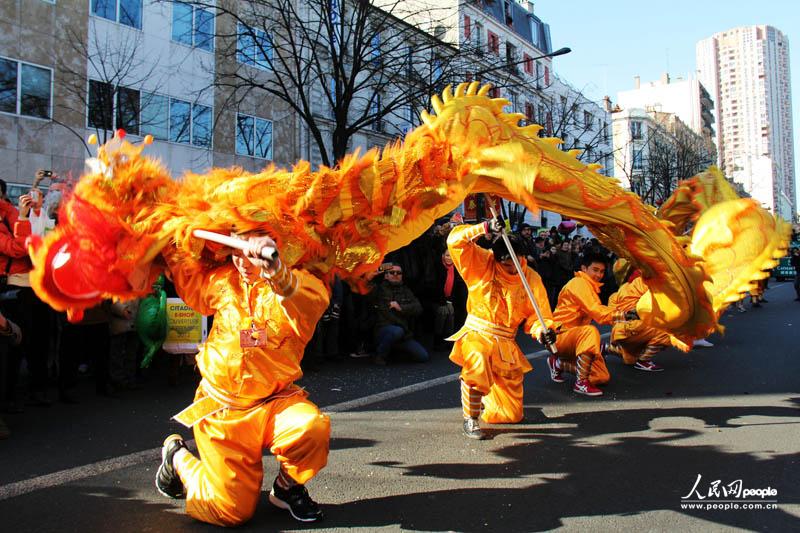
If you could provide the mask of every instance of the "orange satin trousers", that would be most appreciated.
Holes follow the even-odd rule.
[[[610,379],[610,375],[600,351],[601,338],[598,329],[591,325],[573,327],[559,333],[557,337],[557,355],[562,364],[562,368],[576,374],[579,378],[588,379],[591,384],[596,386],[608,383]]]
[[[477,349],[462,349],[463,359],[461,379],[466,385],[482,393],[483,411],[481,419],[488,423],[517,423],[523,418],[523,389],[524,369],[499,372],[492,368],[492,355],[488,355]]]
[[[612,332],[611,339],[619,348],[622,353],[623,363],[630,365],[636,363],[644,353],[648,346],[655,347],[664,348],[672,346],[672,340],[670,335],[664,331],[646,326],[640,321],[634,321],[614,325]]]
[[[260,497],[263,474],[262,457],[264,448],[268,448],[278,461],[282,470],[298,483],[304,484],[326,465],[329,448],[330,425],[328,416],[321,414],[316,406],[305,398],[305,393],[299,392],[291,396],[275,399],[249,410],[224,409],[203,419],[194,426],[194,435],[201,460],[188,453],[175,458],[175,466],[185,486],[187,495],[186,510],[189,515],[199,520],[222,526],[235,526],[247,521],[254,513]]]

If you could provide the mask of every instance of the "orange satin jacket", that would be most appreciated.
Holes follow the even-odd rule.
[[[525,320],[525,330],[535,337],[539,335],[541,327],[533,308],[517,273],[509,274],[495,261],[492,252],[481,247],[473,241],[485,233],[483,224],[472,226],[464,225],[454,228],[448,237],[447,244],[456,268],[466,283],[468,290],[467,310],[470,316],[477,318],[476,324],[470,327],[471,318],[467,318],[467,324],[450,339],[469,343],[471,336],[478,335],[492,339],[492,353],[483,354],[492,358],[496,367],[506,369],[519,368],[530,369],[530,365],[521,352],[514,339],[517,328]],[[522,263],[526,277],[548,327],[552,326],[553,318],[546,292],[538,273],[527,267],[523,258]],[[462,352],[469,351],[458,342],[450,359],[459,364],[463,364]],[[492,335],[493,329],[507,334]],[[485,328],[479,328],[483,320],[487,323]]]
[[[268,397],[286,388],[302,376],[300,365],[305,346],[314,333],[317,322],[328,306],[330,292],[323,282],[306,271],[298,269],[291,271],[297,279],[296,290],[288,297],[277,296],[268,281],[260,279],[252,285],[246,284],[232,263],[209,272],[193,273],[181,268],[181,262],[177,255],[164,254],[167,258],[175,286],[179,294],[189,306],[204,315],[216,314],[207,342],[200,347],[197,362],[202,376],[210,385],[244,403]],[[266,329],[267,338],[264,346],[241,348],[240,343],[240,331],[251,327],[251,321],[258,328]]]
[[[599,294],[602,284],[594,281],[582,271],[577,271],[574,276],[562,289],[558,297],[558,302],[554,314],[554,320],[561,323],[565,330],[573,327],[589,325],[593,320],[599,324],[612,324],[614,309],[601,303]]]

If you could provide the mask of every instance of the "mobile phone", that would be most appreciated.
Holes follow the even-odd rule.
[[[52,170],[43,170],[42,172],[42,176],[45,177],[52,177],[53,173]]]

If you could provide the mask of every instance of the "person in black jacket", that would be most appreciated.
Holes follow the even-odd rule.
[[[449,351],[449,346],[445,340],[462,326],[466,316],[467,287],[461,276],[455,267],[449,251],[445,249],[436,267],[436,277],[435,284],[431,291],[434,302],[434,350],[441,351],[445,350]]]
[[[555,246],[544,249],[539,255],[535,269],[540,276],[547,292],[549,302],[557,302],[558,294],[560,289],[555,256],[556,252]]]
[[[376,346],[374,362],[384,366],[393,351],[401,351],[407,353],[411,360],[417,362],[425,362],[429,360],[429,354],[423,346],[413,338],[413,319],[422,313],[422,306],[420,302],[410,289],[403,284],[403,270],[398,264],[387,264],[384,273],[385,279],[370,294],[370,305],[375,317],[374,333]]]

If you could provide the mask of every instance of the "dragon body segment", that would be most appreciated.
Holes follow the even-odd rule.
[[[176,247],[190,267],[205,270],[227,261],[224,251],[191,236],[195,228],[222,232],[264,230],[276,240],[284,261],[290,266],[301,266],[326,279],[336,275],[356,286],[379,265],[385,254],[410,242],[441,216],[455,209],[471,193],[492,193],[532,208],[537,206],[563,214],[586,225],[604,245],[631,261],[641,272],[651,291],[639,306],[643,318],[655,326],[685,337],[702,337],[717,326],[707,275],[698,256],[686,252],[681,241],[639,198],[575,158],[575,153],[558,150],[559,139],[539,137],[540,126],[517,126],[523,116],[503,112],[508,100],[488,98],[489,85],[463,84],[432,99],[433,113],[422,112],[422,125],[386,148],[348,156],[335,168],[312,169],[303,161],[290,170],[270,168],[254,175],[239,169],[212,169],[208,174],[189,174],[174,182],[161,164],[142,155],[140,148],[116,139],[100,149],[92,172],[83,176],[61,211],[62,224],[42,241],[34,241],[31,250],[36,268],[31,281],[38,293],[56,308],[78,313],[105,298],[123,299],[144,295],[165,264],[158,255],[166,247]]]
[[[703,259],[703,267],[712,282],[707,286],[715,313],[719,316],[729,304],[737,301],[753,288],[754,282],[769,275],[767,271],[777,265],[777,260],[787,252],[791,227],[787,222],[770,214],[753,199],[740,197],[717,167],[712,166],[708,170],[681,182],[673,193],[664,203],[658,213],[659,218],[672,227],[674,233],[688,236],[686,244],[689,253]]]

